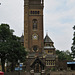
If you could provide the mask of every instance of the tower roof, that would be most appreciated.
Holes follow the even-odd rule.
[[[48,35],[47,33],[44,39],[44,42],[53,42]]]
[[[24,35],[22,34],[20,41],[21,43],[24,42]]]

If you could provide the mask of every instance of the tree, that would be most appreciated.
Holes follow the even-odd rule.
[[[5,24],[1,24],[0,27],[0,55],[2,67],[2,71],[4,72],[5,70],[4,66],[5,62],[6,59],[11,62],[11,71],[15,70],[14,69],[15,64],[17,63],[18,59],[23,62],[24,61],[25,61],[26,54],[27,54],[24,47],[22,46],[20,42],[20,38],[14,35],[13,34],[13,30],[10,29],[9,25]]]
[[[75,57],[75,33],[74,31],[73,37],[74,35],[73,40],[72,47],[71,48],[73,60]],[[72,28],[75,30],[75,26]]]
[[[56,54],[58,55],[58,59],[61,60],[72,60],[71,56],[71,52],[70,54],[69,50],[65,51],[56,50]]]
[[[2,71],[5,71],[4,64],[5,64],[5,60],[7,55],[7,51],[8,47],[7,43],[7,39],[9,39],[9,37],[13,34],[13,30],[10,30],[10,29],[9,25],[5,24],[1,24],[0,27],[0,55],[2,67]]]
[[[11,62],[11,71],[14,71],[14,68],[18,61],[19,59],[22,63],[23,61],[24,63],[25,59],[27,52],[26,53],[25,49],[21,44],[18,37],[14,36],[12,36],[12,41],[10,38],[9,46],[10,46],[8,50],[7,60]],[[13,59],[13,60],[12,61],[12,59]]]

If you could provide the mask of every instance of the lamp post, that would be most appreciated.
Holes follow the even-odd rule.
[[[19,70],[18,71],[18,75],[20,75],[20,60],[18,60],[18,66]]]

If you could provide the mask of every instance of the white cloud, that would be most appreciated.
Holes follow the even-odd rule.
[[[67,0],[67,5],[70,6],[71,4],[71,6],[75,4],[75,0]]]
[[[75,23],[75,0],[43,0],[45,1],[44,16],[44,20],[45,30],[44,28],[45,32],[44,30],[45,34],[46,34],[46,30],[48,30],[48,33],[52,40],[54,41],[55,45],[56,48],[61,50],[65,50],[69,49],[69,51],[72,43],[73,32],[72,28]],[[1,5],[0,6],[0,23],[7,23],[9,24],[11,28],[15,30],[15,34],[19,36],[21,36],[22,32],[23,32],[24,18],[24,12],[23,8],[24,10],[24,5],[22,0],[0,0]]]
[[[24,12],[23,7],[24,9],[23,1],[19,0],[11,0],[13,1],[8,0],[4,1],[6,0],[1,0],[0,13],[0,25],[2,23],[6,23],[10,25],[11,28],[15,30],[15,34],[18,34],[16,35],[21,36],[24,29],[23,28],[24,20],[23,22],[24,16],[23,17]]]
[[[48,0],[50,1],[45,0],[48,2],[48,4],[46,4],[46,6],[48,9],[45,8],[45,30],[48,30],[48,32],[51,38],[54,40],[56,48],[61,50],[65,50],[69,49],[69,51],[72,43],[73,32],[72,27],[74,26],[75,22],[75,0],[65,0],[67,1],[63,0],[58,1],[60,0]],[[52,1],[51,6],[49,3],[50,2]],[[53,3],[53,7],[52,5]]]

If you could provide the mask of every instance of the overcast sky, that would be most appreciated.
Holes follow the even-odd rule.
[[[70,50],[72,42],[73,34],[74,30],[73,32],[72,26],[73,27],[75,23],[75,0],[45,0],[44,3],[45,3],[44,6],[44,37],[47,31],[48,33],[48,34],[53,41],[54,41],[54,46],[55,44],[56,49],[63,50]],[[1,5],[0,6],[0,24],[2,23],[6,23],[10,25],[11,28],[15,30],[15,33],[14,34],[18,35],[16,36],[21,36],[23,32],[24,28],[23,29],[24,23],[24,1],[22,0],[0,0]]]

